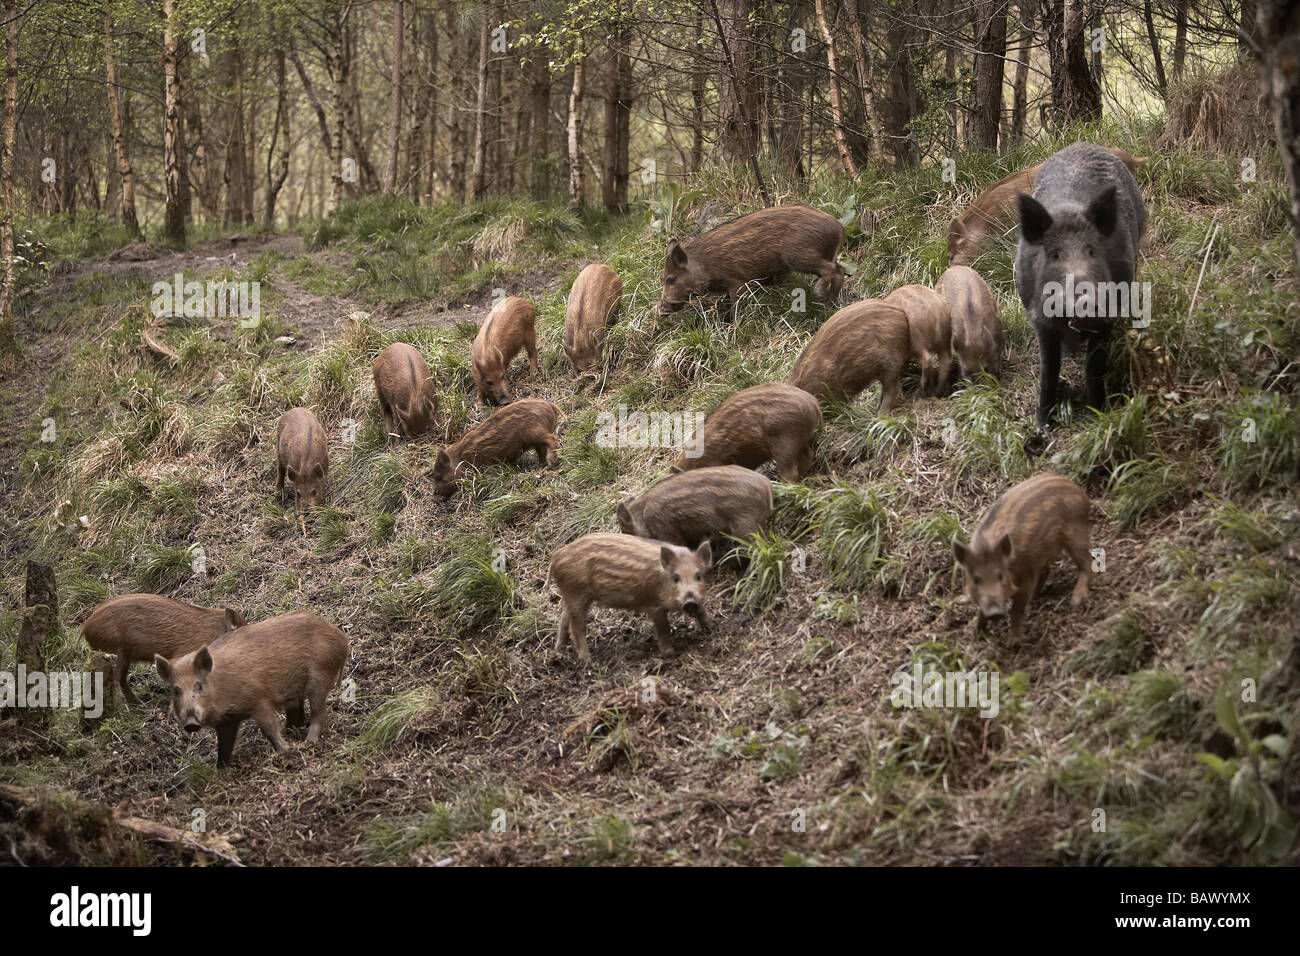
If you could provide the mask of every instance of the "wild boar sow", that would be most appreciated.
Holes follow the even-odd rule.
[[[600,370],[605,335],[608,327],[614,323],[621,303],[623,282],[614,270],[602,263],[593,263],[583,269],[575,281],[568,297],[562,347],[577,374],[594,376]]]
[[[784,383],[767,383],[745,389],[728,398],[709,414],[689,445],[699,454],[694,457],[685,452],[670,466],[673,473],[729,464],[755,469],[770,460],[775,461],[779,476],[785,481],[796,482],[812,468],[811,440],[822,420],[820,405],[815,398],[803,390]]]
[[[472,372],[482,403],[505,404],[511,401],[513,396],[507,380],[509,365],[522,348],[527,351],[530,373],[535,377],[538,373],[538,359],[535,336],[536,311],[533,303],[521,297],[512,296],[502,300],[490,311],[472,345]]]
[[[298,407],[282,415],[277,428],[277,490],[283,498],[286,478],[293,482],[296,507],[300,510],[314,508],[322,503],[329,463],[325,432],[316,416],[309,409]]]
[[[900,287],[886,296],[884,301],[903,310],[907,316],[911,354],[920,367],[921,393],[941,394],[946,390],[951,366],[951,334],[950,307],[947,300],[933,289],[923,285],[913,284]]]
[[[967,592],[982,620],[1009,614],[1012,641],[1023,638],[1023,623],[1029,602],[1038,595],[1054,561],[1065,551],[1079,570],[1071,605],[1076,608],[1088,595],[1091,557],[1089,543],[1089,499],[1081,488],[1064,477],[1045,473],[1021,483],[1004,494],[986,511],[967,546],[954,541],[954,553],[964,572]]]
[[[125,698],[131,705],[138,706],[140,702],[129,686],[128,674],[131,663],[152,660],[157,654],[171,659],[197,649],[233,629],[244,625],[246,621],[241,612],[228,608],[212,609],[194,606],[154,594],[136,593],[112,598],[97,606],[81,627],[82,636],[93,650],[116,655],[114,678],[121,687]]]
[[[636,498],[618,504],[617,515],[623,533],[692,548],[710,540],[716,550],[729,547],[728,537],[743,538],[759,530],[770,515],[773,507],[772,486],[768,478],[752,470],[736,465],[703,468],[671,476]]]
[[[1015,264],[1017,290],[1036,331],[1040,354],[1040,389],[1037,419],[1040,426],[1047,426],[1056,408],[1063,337],[1082,336],[1086,343],[1087,404],[1099,410],[1105,406],[1108,339],[1115,321],[1125,318],[1130,308],[1130,284],[1135,277],[1139,239],[1145,227],[1146,213],[1140,191],[1130,171],[1111,151],[1091,143],[1076,143],[1056,153],[1043,164],[1034,183],[1033,195],[1019,195],[1021,231]]]
[[[160,654],[153,658],[158,674],[171,689],[174,716],[185,733],[195,733],[203,727],[215,727],[218,739],[218,766],[230,762],[241,722],[251,718],[278,752],[287,748],[281,734],[279,711],[285,711],[288,727],[304,726],[310,708],[307,743],[316,743],[328,727],[329,715],[326,702],[329,691],[338,683],[348,656],[348,639],[342,631],[308,611],[295,611],[239,628],[188,654],[169,660]]]
[[[899,383],[911,351],[910,329],[907,315],[901,308],[880,300],[871,299],[856,303],[838,311],[822,325],[795,362],[789,380],[790,384],[821,399],[851,399],[874,382],[880,382],[882,390],[880,413],[885,414],[892,410],[899,396]]]
[[[977,257],[989,232],[1001,234],[1017,225],[1017,195],[1032,191],[1041,164],[1011,174],[979,194],[965,213],[951,221],[948,232],[948,260],[950,265],[969,265]],[[1134,174],[1147,160],[1135,157],[1121,149],[1103,147],[1117,157]]]
[[[694,618],[701,632],[709,628],[704,603],[707,592],[705,577],[712,564],[712,548],[707,541],[694,550],[623,534],[596,533],[587,535],[555,551],[549,568],[563,602],[557,637],[557,651],[562,653],[571,641],[578,659],[585,663],[591,660],[586,638],[588,613],[593,604],[647,613],[654,623],[658,649],[663,655],[672,653],[668,616],[669,611],[680,611]]]
[[[673,238],[668,245],[662,294],[658,307],[659,315],[669,315],[681,309],[692,295],[723,292],[733,299],[745,282],[796,272],[819,275],[813,291],[818,298],[837,298],[846,275],[836,260],[846,235],[843,226],[834,217],[804,204],[773,207],[750,213],[682,243]]]
[[[436,494],[446,497],[455,493],[458,481],[467,467],[514,461],[529,450],[535,450],[540,464],[547,465],[553,463],[557,440],[554,433],[559,419],[559,407],[548,401],[530,398],[517,401],[496,412],[454,444],[440,450],[436,459],[433,474]]]
[[[439,407],[437,392],[428,367],[418,350],[407,343],[390,343],[375,359],[372,369],[376,391],[387,432],[410,437],[423,434],[431,428]]]
[[[961,378],[970,380],[983,371],[1000,378],[1001,370],[1002,328],[995,300],[986,282],[972,269],[962,264],[948,267],[936,284],[935,289],[949,303],[951,318],[951,348],[958,361]]]

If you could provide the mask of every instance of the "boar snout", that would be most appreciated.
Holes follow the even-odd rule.
[[[181,719],[181,724],[184,731],[188,734],[196,733],[202,729],[202,725],[198,717],[197,713],[191,710],[186,712]]]
[[[671,301],[661,298],[657,305],[656,311],[659,316],[664,317],[668,316],[680,311],[686,305],[685,300],[679,301]]]

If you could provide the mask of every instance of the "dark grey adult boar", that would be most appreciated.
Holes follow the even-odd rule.
[[[1045,296],[1049,301],[1048,311],[1060,311],[1063,295],[1052,301],[1047,289],[1075,289],[1074,307],[1088,312],[1083,290],[1094,291],[1093,303],[1115,302],[1099,283],[1130,283],[1135,278],[1139,239],[1145,227],[1146,213],[1140,190],[1127,166],[1107,148],[1083,141],[1064,148],[1044,162],[1035,179],[1032,195],[1018,194],[1021,228],[1015,266],[1017,290],[1036,331],[1040,352],[1040,393],[1037,419],[1040,426],[1048,425],[1056,407],[1063,337],[1073,341],[1080,335],[1086,342],[1087,403],[1098,410],[1105,406],[1108,339],[1119,315],[1068,316],[1044,314]]]

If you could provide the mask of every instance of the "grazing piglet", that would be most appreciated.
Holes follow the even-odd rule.
[[[515,402],[496,412],[465,435],[456,443],[440,450],[436,459],[433,474],[435,493],[447,498],[456,492],[458,481],[466,467],[514,461],[531,448],[535,450],[541,465],[553,464],[557,441],[554,433],[558,422],[559,410],[552,402],[528,397]]]
[[[951,222],[948,231],[948,260],[950,265],[969,265],[977,256],[989,231],[1003,233],[1017,225],[1017,194],[1031,191],[1042,163],[1011,174],[979,194],[965,213]],[[1106,148],[1134,173],[1146,162],[1145,158],[1135,157],[1121,149]]]
[[[567,301],[563,348],[575,371],[581,375],[595,377],[601,365],[603,346],[607,328],[614,323],[621,303],[622,281],[616,272],[606,265],[593,262],[582,270],[573,285]]]
[[[81,626],[81,634],[92,649],[116,655],[114,678],[121,687],[128,703],[137,707],[141,703],[129,686],[128,675],[131,663],[152,660],[154,656],[176,657],[199,648],[225,633],[247,623],[241,612],[228,608],[202,608],[150,593],[133,593],[112,598],[97,606]]]
[[[325,481],[329,465],[325,431],[312,411],[299,406],[284,414],[279,421],[277,432],[277,489],[283,498],[286,477],[293,482],[297,509],[301,511],[319,506],[324,498]]]
[[[688,448],[699,453],[695,458],[685,451],[671,466],[672,473],[729,464],[755,469],[769,460],[775,461],[778,473],[784,481],[797,482],[812,466],[811,440],[822,420],[821,408],[816,399],[805,391],[785,383],[767,383],[745,389],[729,397],[707,416]]]
[[[505,404],[513,399],[506,377],[510,363],[523,347],[527,351],[531,376],[538,374],[538,360],[534,330],[536,313],[534,305],[526,298],[511,296],[502,300],[490,311],[472,345],[472,371],[482,403]]]
[[[961,377],[970,381],[982,371],[1000,378],[1001,370],[1002,328],[995,300],[986,282],[970,266],[956,265],[948,268],[936,283],[935,290],[948,301],[951,312],[951,336],[952,350],[958,360]]]
[[[947,300],[934,290],[924,285],[913,284],[900,287],[888,295],[884,301],[903,310],[907,316],[911,354],[920,366],[921,394],[925,395],[928,389],[938,396],[946,390],[951,366],[951,331],[950,308]]]
[[[759,530],[773,510],[772,484],[768,478],[752,470],[736,465],[703,468],[671,476],[633,500],[618,504],[617,516],[623,533],[692,548],[707,540],[719,547],[726,547],[726,537],[743,538]]]
[[[330,689],[338,682],[348,655],[348,639],[342,631],[308,611],[295,611],[242,627],[172,661],[158,654],[153,658],[158,674],[171,688],[174,715],[186,733],[193,733],[205,726],[215,727],[218,738],[218,767],[230,761],[241,722],[251,717],[278,752],[287,748],[280,731],[279,711],[285,711],[287,726],[303,726],[310,704],[310,723],[306,740],[316,744],[327,727],[329,718],[326,700]]]
[[[1037,420],[1040,427],[1049,424],[1056,406],[1063,336],[1081,335],[1086,341],[1087,405],[1099,410],[1105,406],[1108,340],[1115,320],[1123,317],[1130,304],[1130,285],[1136,273],[1138,246],[1147,218],[1142,196],[1129,169],[1110,150],[1084,141],[1067,147],[1046,160],[1036,178],[1032,195],[1019,195],[1021,233],[1015,263],[1016,284],[1022,302],[1035,327],[1040,351],[1040,390]]]
[[[846,275],[836,260],[846,235],[843,225],[832,216],[806,205],[786,205],[757,210],[682,243],[673,238],[668,245],[662,294],[657,310],[662,317],[680,310],[691,295],[724,292],[732,299],[746,282],[796,272],[818,274],[813,295],[833,300],[838,296]]]
[[[850,400],[873,382],[880,382],[882,390],[880,413],[885,415],[892,410],[899,396],[899,383],[911,351],[908,317],[902,309],[881,300],[869,299],[848,306],[838,311],[821,326],[794,363],[788,382],[822,400],[835,399]]]
[[[439,408],[437,392],[428,367],[418,350],[409,344],[397,342],[391,344],[379,353],[372,366],[376,392],[380,403],[386,430],[390,435],[401,434],[407,437],[423,434],[431,428]]]
[[[549,569],[564,602],[558,629],[557,650],[562,653],[570,640],[580,661],[591,662],[586,639],[588,611],[593,604],[648,613],[654,623],[659,652],[670,655],[668,610],[679,610],[693,617],[702,633],[709,628],[703,604],[706,596],[705,574],[712,565],[711,545],[706,541],[694,550],[623,534],[593,533],[582,537],[554,552]]]
[[[968,595],[978,609],[981,621],[1009,613],[1012,641],[1021,641],[1028,602],[1037,596],[1047,577],[1050,566],[1064,552],[1068,552],[1079,572],[1072,598],[1072,607],[1076,607],[1087,597],[1090,577],[1089,518],[1089,498],[1079,486],[1057,474],[1041,474],[1017,485],[1000,497],[981,519],[968,546],[954,540],[954,555],[964,571]]]

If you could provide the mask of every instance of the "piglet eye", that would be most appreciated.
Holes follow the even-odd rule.
[[[202,682],[196,683],[194,689],[196,693],[202,691],[203,687]]]
[[[981,581],[981,579],[979,575],[974,575],[973,580],[975,584],[979,584]]]
[[[675,574],[673,576],[673,582],[677,584],[680,580],[680,579],[679,575]]]
[[[671,285],[675,283],[675,277],[671,276],[665,279],[665,285]]]
[[[696,576],[696,580],[702,580],[702,573],[697,573]]]
[[[179,696],[181,693],[181,688],[177,685],[173,685],[172,692],[173,690],[173,696]]]

